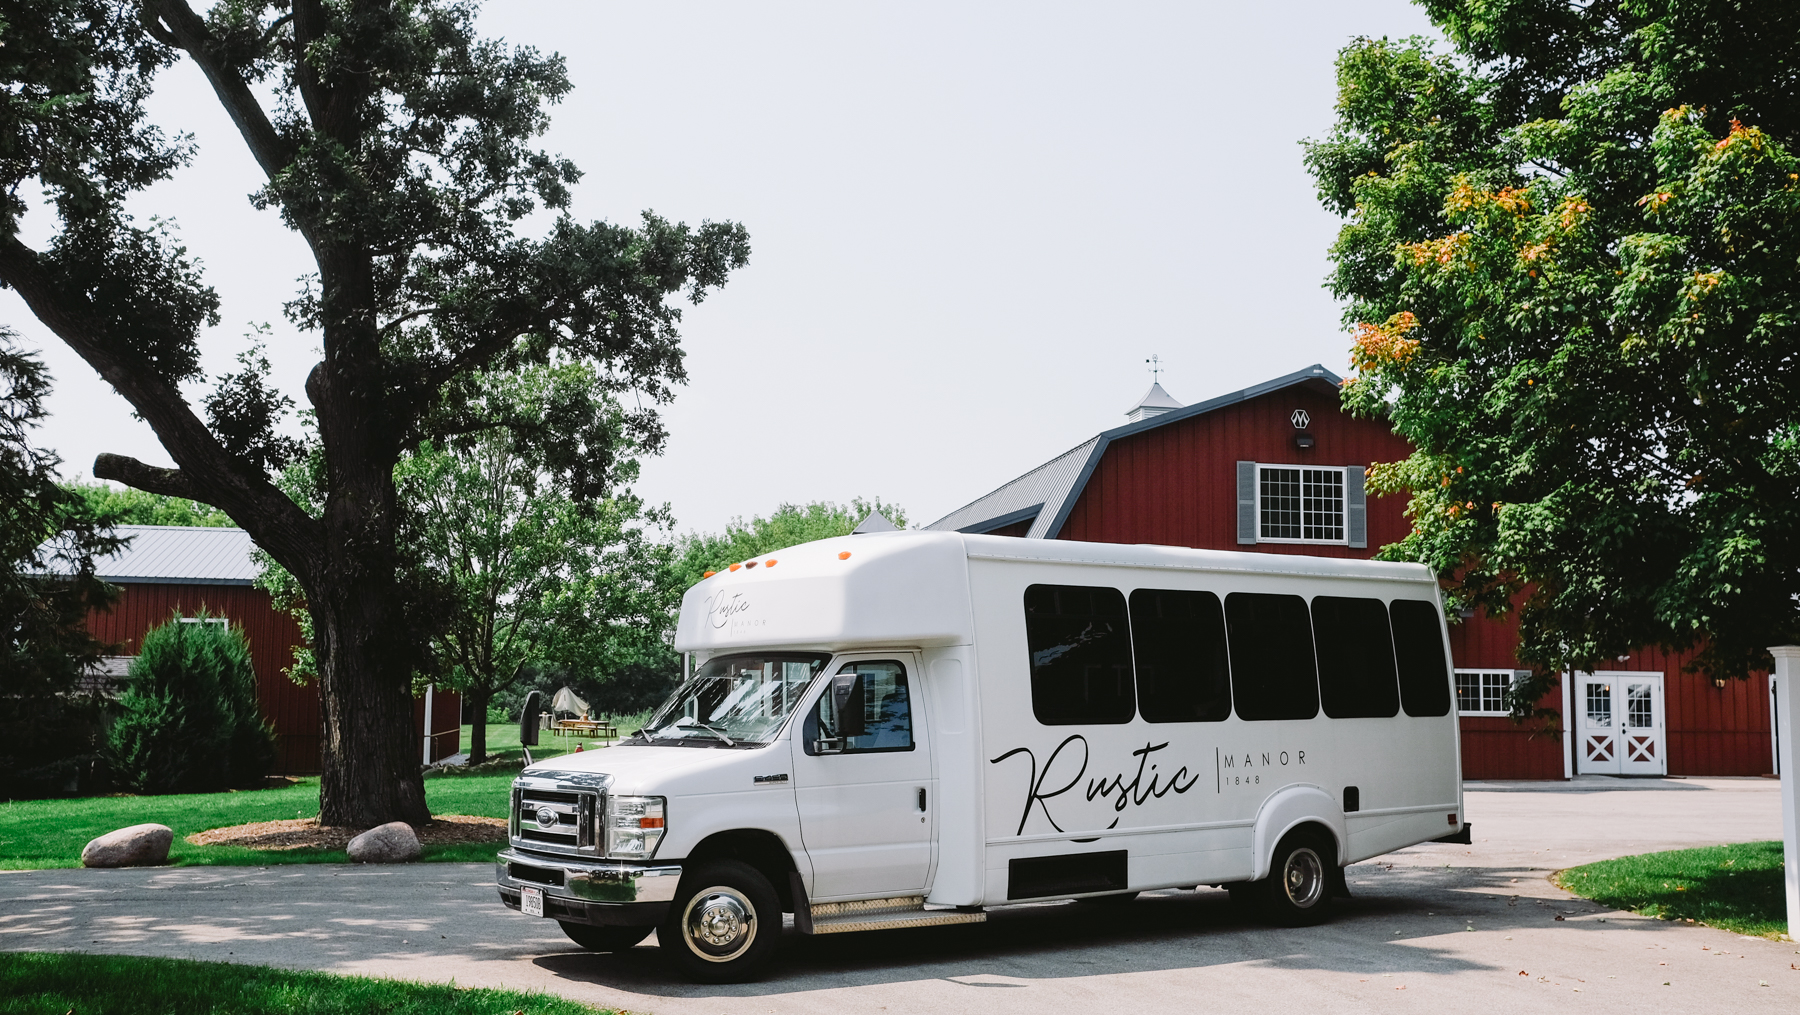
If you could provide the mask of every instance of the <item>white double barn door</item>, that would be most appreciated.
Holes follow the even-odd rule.
[[[1576,675],[1574,686],[1578,725],[1579,771],[1584,774],[1643,775],[1666,775],[1667,763],[1663,673],[1656,672],[1598,671]]]

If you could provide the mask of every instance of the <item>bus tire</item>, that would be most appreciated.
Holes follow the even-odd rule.
[[[742,983],[756,976],[774,955],[782,932],[782,912],[776,892],[762,873],[745,863],[734,860],[716,860],[700,864],[686,872],[662,925],[658,929],[659,943],[683,976],[698,983]]]
[[[596,952],[622,952],[630,949],[647,937],[653,928],[649,926],[599,926],[563,921],[559,921],[561,928],[572,941],[584,949]]]
[[[1273,854],[1269,877],[1255,884],[1259,887],[1257,900],[1263,918],[1274,925],[1293,927],[1317,925],[1328,918],[1331,904],[1331,870],[1335,863],[1335,851],[1328,838],[1314,831],[1300,829],[1288,834],[1278,845]]]

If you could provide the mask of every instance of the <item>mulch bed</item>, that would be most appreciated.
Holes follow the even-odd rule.
[[[321,826],[316,818],[266,821],[208,830],[187,836],[185,841],[197,845],[234,845],[257,850],[344,849],[352,837],[367,829],[336,826]],[[457,815],[436,815],[433,821],[413,828],[422,845],[505,842],[507,829],[505,819]]]

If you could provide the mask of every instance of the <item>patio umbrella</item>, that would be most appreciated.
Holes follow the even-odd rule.
[[[555,695],[552,704],[552,712],[569,712],[584,716],[588,711],[589,707],[588,703],[576,696],[569,687],[564,686]]]

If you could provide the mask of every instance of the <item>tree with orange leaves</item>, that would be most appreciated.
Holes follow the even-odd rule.
[[[1697,663],[1717,676],[1744,675],[1768,662],[1763,646],[1800,639],[1800,142],[1794,82],[1800,71],[1800,11],[1790,3],[1645,0],[1579,6],[1550,0],[1423,0],[1450,43],[1445,53],[1426,40],[1357,40],[1340,53],[1338,121],[1329,137],[1307,144],[1307,160],[1326,206],[1344,217],[1330,282],[1356,335],[1344,400],[1357,413],[1388,415],[1417,452],[1373,471],[1375,489],[1409,492],[1413,534],[1383,554],[1434,565],[1462,604],[1519,611],[1522,659],[1538,673],[1514,690],[1515,713],[1528,714],[1559,672],[1591,669],[1639,644],[1701,650]]]

